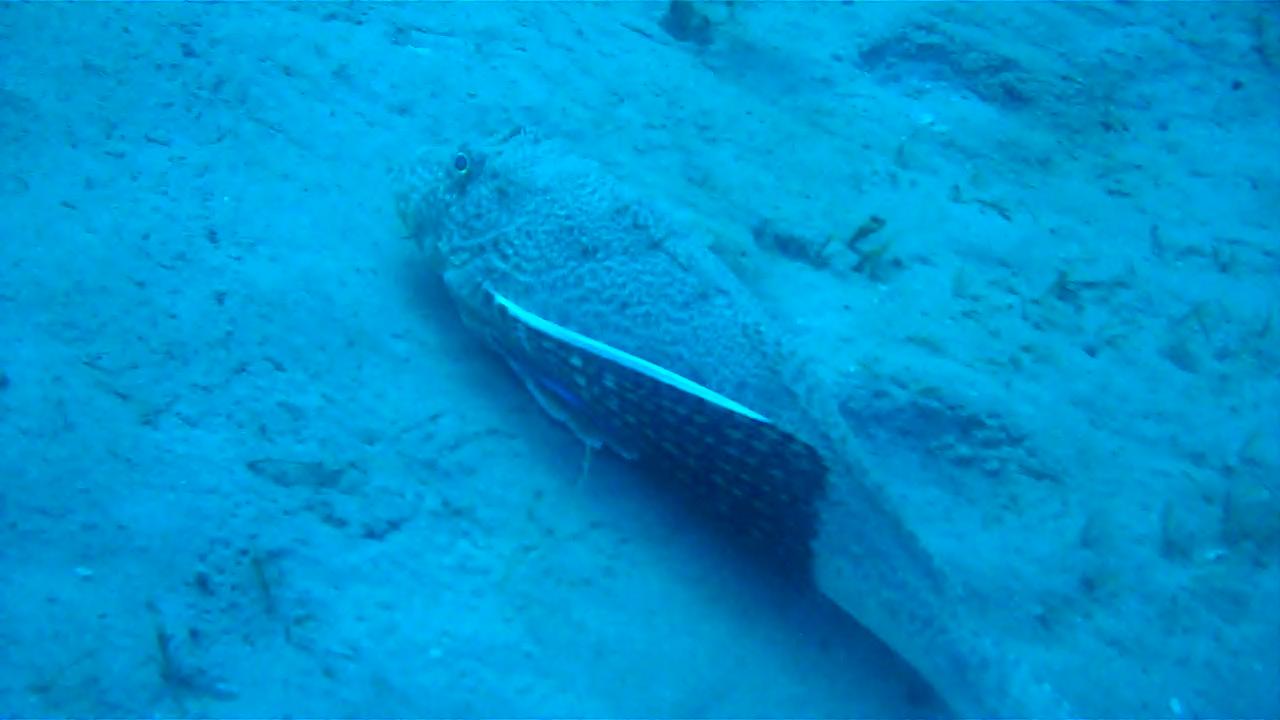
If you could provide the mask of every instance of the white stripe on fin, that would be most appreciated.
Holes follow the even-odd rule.
[[[525,310],[490,288],[486,288],[496,301],[523,323],[560,340],[639,372],[651,378],[739,414],[758,421],[771,424],[770,420],[746,407],[708,388],[650,362],[553,323]]]

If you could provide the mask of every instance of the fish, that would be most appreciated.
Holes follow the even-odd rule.
[[[829,383],[725,263],[710,251],[714,239],[670,203],[642,195],[567,144],[522,127],[495,137],[429,144],[395,173],[395,208],[408,237],[421,247],[468,330],[506,360],[548,415],[567,426],[591,448],[606,447],[651,469],[654,480],[682,487],[690,501],[762,555],[799,574],[912,666],[959,716],[1070,717],[1070,707],[1038,671],[1010,653],[991,627],[966,588],[941,566],[860,461],[859,443],[849,431]]]

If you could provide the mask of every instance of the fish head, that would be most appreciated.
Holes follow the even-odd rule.
[[[528,192],[515,181],[516,174],[502,172],[502,166],[510,164],[528,132],[518,128],[502,135],[477,141],[426,146],[395,174],[396,210],[408,238],[414,241],[433,261],[434,268],[442,272],[468,263],[489,253],[509,251],[508,245],[518,240],[512,231],[515,219],[511,211]]]

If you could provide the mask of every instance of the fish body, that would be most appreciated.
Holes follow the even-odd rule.
[[[521,130],[488,142],[428,148],[401,174],[396,205],[405,227],[433,258],[466,326],[509,362],[545,409],[593,446],[607,446],[656,468],[656,476],[673,479],[718,517],[741,520],[737,527],[795,569],[916,668],[960,716],[1066,716],[1066,707],[1053,692],[986,636],[986,628],[966,614],[967,601],[867,476],[831,391],[732,273],[708,249],[710,242],[658,203],[638,197],[589,160],[577,156],[563,145]]]

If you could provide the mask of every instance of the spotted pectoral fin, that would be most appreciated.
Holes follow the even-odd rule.
[[[493,345],[508,358],[546,409],[585,439],[594,439],[638,460],[652,475],[724,525],[730,533],[784,568],[808,576],[812,566],[811,542],[818,532],[817,502],[824,496],[828,468],[815,448],[758,412],[676,372],[532,313],[490,289],[493,315],[486,330]]]

